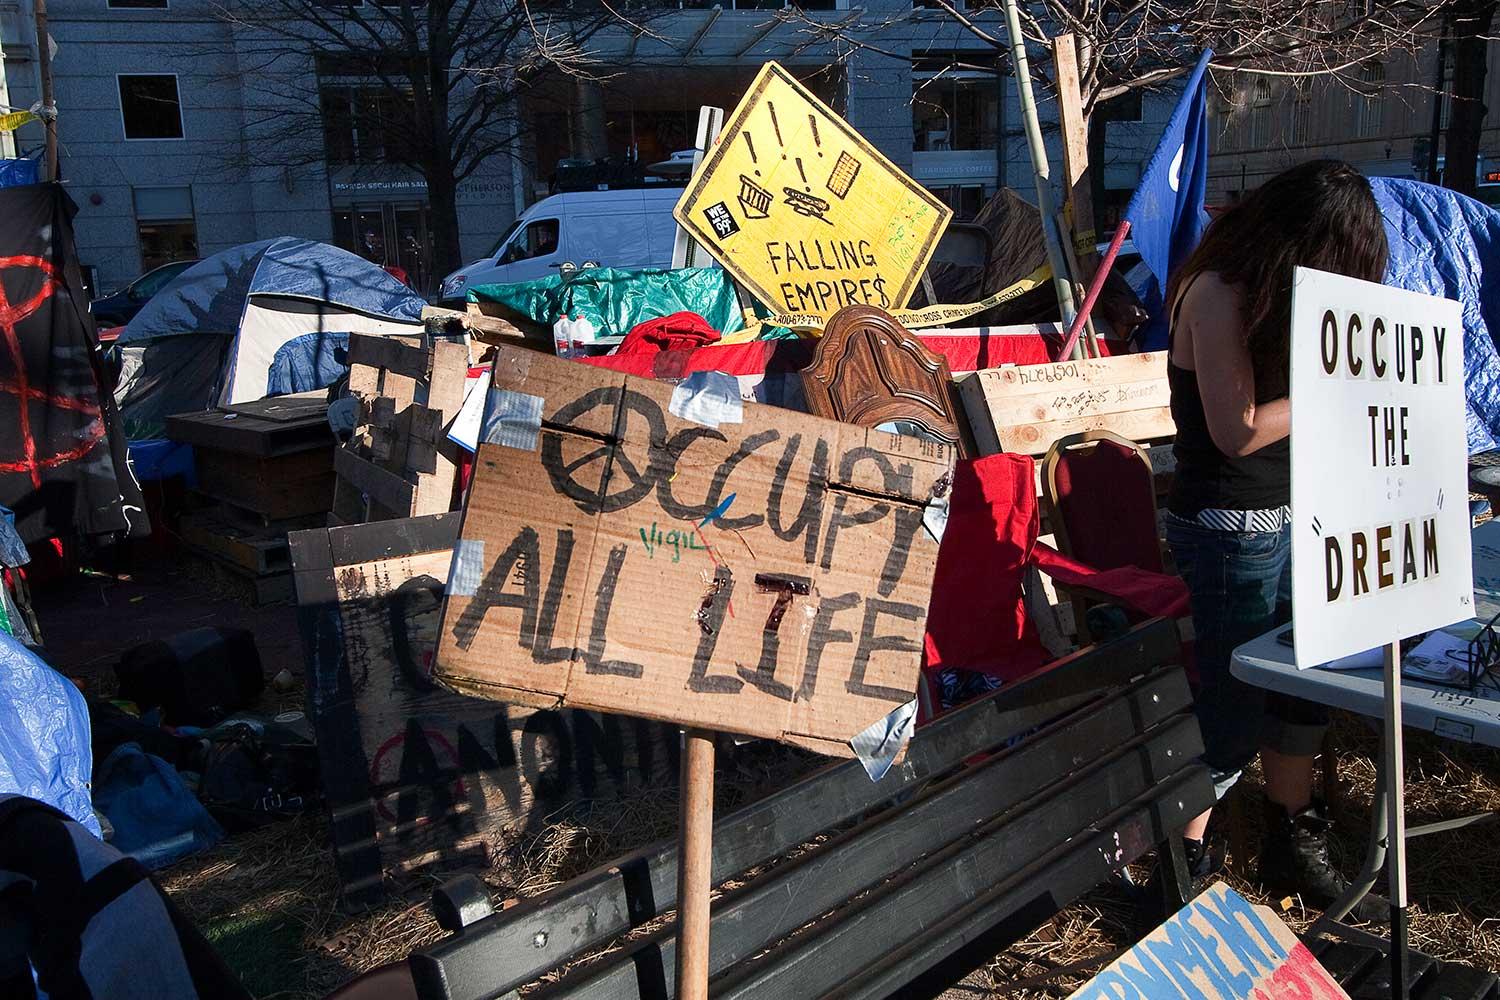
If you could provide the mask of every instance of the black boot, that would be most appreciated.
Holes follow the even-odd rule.
[[[1173,910],[1168,908],[1166,897],[1166,874],[1162,867],[1169,862],[1158,847],[1158,856],[1145,883],[1139,889],[1136,908],[1137,935],[1143,936],[1153,930],[1171,915]],[[1183,837],[1185,859],[1190,879],[1189,896],[1195,897],[1209,887],[1223,871],[1224,855],[1221,847],[1212,843]]]
[[[1266,829],[1260,852],[1259,873],[1264,890],[1273,897],[1296,896],[1309,908],[1325,910],[1349,888],[1350,882],[1330,863],[1328,833],[1331,823],[1317,802],[1294,814],[1268,800],[1265,809]],[[1389,919],[1389,902],[1372,892],[1363,897],[1346,918],[1360,923],[1387,924]]]

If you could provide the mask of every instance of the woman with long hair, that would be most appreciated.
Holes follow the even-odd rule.
[[[1329,719],[1323,706],[1263,691],[1230,675],[1233,648],[1290,619],[1290,464],[1289,341],[1293,272],[1299,265],[1372,281],[1382,280],[1388,256],[1385,229],[1368,181],[1347,163],[1320,159],[1284,171],[1217,217],[1190,258],[1171,276],[1166,297],[1171,306],[1169,373],[1177,466],[1165,521],[1168,542],[1190,592],[1200,683],[1196,706],[1206,746],[1204,755],[1220,798],[1259,752],[1265,780],[1267,827],[1260,855],[1260,879],[1272,895],[1300,894],[1306,904],[1325,909],[1349,884],[1329,862],[1326,815],[1312,795],[1314,761]],[[1210,814],[1204,813],[1186,831],[1189,859],[1200,872],[1208,865],[1202,842]],[[1385,902],[1369,896],[1352,915],[1369,922],[1384,918]]]

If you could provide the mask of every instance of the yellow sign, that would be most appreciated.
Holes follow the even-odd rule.
[[[869,304],[890,310],[905,307],[952,213],[937,197],[908,177],[774,61],[763,67],[674,210],[675,219],[731,273],[774,312],[827,318],[850,304]]]

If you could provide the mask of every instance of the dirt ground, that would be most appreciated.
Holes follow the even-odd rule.
[[[438,870],[412,880],[384,907],[360,914],[341,914],[324,818],[314,813],[252,833],[240,834],[161,873],[163,884],[259,998],[315,1000],[359,972],[393,961],[443,935],[427,909],[427,896],[449,872]],[[110,694],[118,654],[133,644],[201,625],[239,625],[255,631],[267,678],[284,666],[300,679],[303,663],[294,607],[252,608],[169,560],[89,572],[69,582],[39,588],[35,600],[50,660],[92,694]],[[1413,841],[1409,850],[1413,904],[1411,945],[1435,956],[1500,970],[1500,853],[1494,850],[1497,826],[1481,824]],[[1093,967],[1068,969],[1130,945],[1135,924],[1132,902],[1119,888],[1099,888],[949,991],[948,997],[1064,998],[1092,974]],[[593,812],[584,809],[553,817],[544,830],[483,873],[497,899],[536,894],[627,849],[671,834],[676,822],[675,797],[659,788]],[[1500,808],[1500,760],[1494,751],[1408,734],[1408,815],[1413,824]],[[1336,862],[1351,874],[1363,855],[1378,739],[1364,721],[1344,716],[1338,722],[1339,770],[1346,787],[1337,806]],[[786,756],[749,761],[738,773],[720,776],[718,809],[732,809],[806,769],[808,761]],[[1246,876],[1253,871],[1260,824],[1259,777],[1252,769],[1240,790],[1249,857],[1229,857],[1228,881],[1255,901],[1270,903]],[[262,709],[301,708],[301,690],[276,695],[269,688]],[[1313,916],[1293,900],[1282,914],[1293,926],[1304,926]]]

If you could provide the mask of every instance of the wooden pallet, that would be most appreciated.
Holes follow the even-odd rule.
[[[457,446],[447,440],[445,429],[462,406],[468,362],[468,345],[440,340],[424,348],[408,338],[356,336],[350,336],[350,390],[360,401],[360,414],[352,440],[335,455],[336,486],[332,500],[333,521],[346,524],[447,512],[451,507],[457,468]],[[425,403],[416,401],[425,388]]]
[[[184,515],[179,522],[178,532],[183,542],[191,548],[233,564],[253,574],[262,575],[286,572],[291,567],[286,528],[251,526],[239,523],[222,508],[211,508]]]

